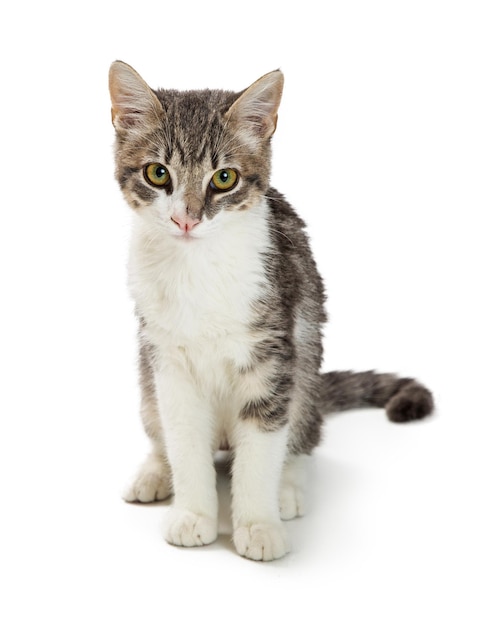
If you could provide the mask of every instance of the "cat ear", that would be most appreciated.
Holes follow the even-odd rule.
[[[155,122],[163,113],[162,107],[157,97],[142,78],[132,67],[121,61],[116,61],[110,66],[109,79],[109,87],[112,103],[112,121],[117,131],[122,130],[129,131],[138,127],[142,127],[149,122]]]
[[[226,117],[240,129],[255,140],[267,140],[273,135],[277,122],[277,113],[282,94],[284,78],[281,70],[276,70],[265,75],[255,82],[241,94],[226,113]]]

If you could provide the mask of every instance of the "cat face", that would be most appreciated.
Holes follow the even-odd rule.
[[[144,219],[171,236],[186,240],[205,236],[217,229],[228,213],[249,210],[262,198],[268,188],[270,169],[270,140],[275,128],[283,81],[280,70],[267,74],[240,94],[212,90],[183,92],[163,90],[153,91],[131,67],[121,62],[115,62],[110,68],[110,90],[112,102],[112,117],[116,132],[116,177],[130,206]]]

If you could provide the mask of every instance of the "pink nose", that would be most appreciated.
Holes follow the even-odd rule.
[[[176,215],[170,218],[179,228],[181,230],[186,233],[191,231],[196,225],[200,223],[201,219],[192,218],[187,214],[183,216]]]

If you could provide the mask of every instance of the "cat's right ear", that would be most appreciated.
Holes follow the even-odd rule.
[[[133,131],[155,122],[163,115],[163,109],[155,94],[137,72],[129,65],[121,61],[116,61],[110,66],[109,79],[109,87],[112,104],[112,121],[116,131]]]

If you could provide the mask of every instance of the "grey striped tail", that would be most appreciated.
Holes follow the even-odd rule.
[[[432,413],[434,408],[433,396],[429,390],[418,382],[411,378],[401,378],[392,374],[380,374],[373,371],[360,372],[344,371],[336,371],[321,374],[320,398],[317,406],[322,414],[350,409],[368,407],[376,407],[385,408],[389,419],[393,422],[405,422],[421,419]]]

